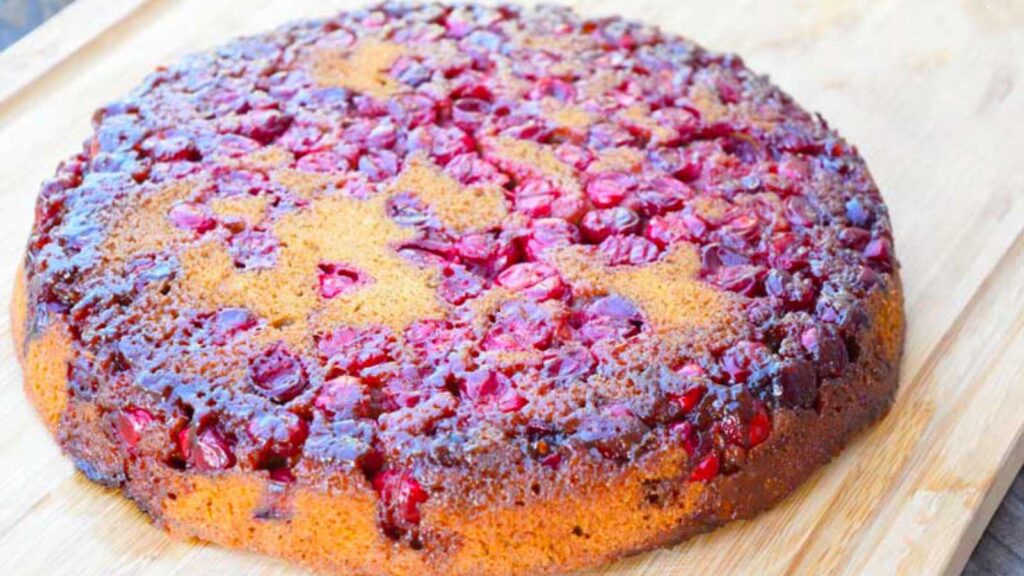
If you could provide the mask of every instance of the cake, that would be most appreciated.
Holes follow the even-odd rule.
[[[894,396],[903,339],[902,295],[888,211],[858,151],[736,56],[711,53],[685,39],[617,18],[586,19],[566,9],[386,4],[245,38],[157,70],[129,95],[96,111],[93,134],[43,187],[11,310],[28,397],[63,450],[88,479],[118,490],[171,534],[279,556],[325,572],[377,575],[532,575],[584,568],[675,542],[773,506],[837,453],[852,435],[885,414]]]

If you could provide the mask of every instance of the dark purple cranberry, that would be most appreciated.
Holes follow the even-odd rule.
[[[256,416],[247,424],[246,431],[253,444],[254,450],[252,462],[253,466],[259,469],[275,468],[283,465],[282,461],[297,455],[301,450],[303,444],[308,436],[309,429],[306,422],[296,415],[289,412],[275,413],[266,412]]]
[[[758,342],[750,341],[741,341],[726,351],[721,360],[722,369],[728,374],[734,383],[744,383],[753,372],[767,365],[770,359],[770,350],[764,345]]]
[[[583,238],[589,243],[598,244],[610,236],[615,235],[627,235],[634,234],[639,231],[641,221],[639,215],[632,210],[622,207],[590,211],[584,216],[580,226]]]
[[[776,393],[782,406],[798,408],[807,408],[814,405],[817,395],[816,377],[814,367],[810,362],[795,360],[784,363],[780,368],[776,381]]]
[[[887,272],[892,269],[893,257],[893,252],[891,242],[885,238],[876,238],[867,244],[863,252],[866,259],[880,270]]]
[[[602,456],[612,459],[626,459],[641,445],[649,429],[644,423],[627,409],[620,407],[612,407],[601,414],[588,416],[581,422],[574,435],[584,446],[595,448]]]
[[[637,265],[651,262],[657,259],[659,255],[659,249],[656,244],[645,238],[638,236],[626,236],[614,235],[608,237],[598,245],[598,250],[603,256],[606,262],[611,266],[624,265]]]
[[[126,447],[130,450],[134,448],[140,440],[145,429],[153,422],[154,418],[150,412],[141,408],[128,408],[117,413],[114,420],[115,427],[119,437]]]
[[[308,387],[308,379],[305,368],[299,358],[288,351],[282,343],[278,343],[271,346],[253,359],[250,363],[250,378],[257,391],[277,403],[285,403],[302,393]]]
[[[198,430],[192,425],[181,430],[178,435],[179,449],[186,463],[193,468],[204,471],[225,470],[235,465],[236,461],[232,445],[215,426],[202,426]]]
[[[779,270],[771,270],[765,280],[765,289],[768,295],[778,299],[787,310],[801,310],[809,308],[813,303],[816,295],[813,282],[799,274],[795,275]]]
[[[820,375],[827,378],[839,376],[849,363],[848,353],[843,340],[829,329],[813,326],[803,331],[800,336],[801,345],[815,358]]]

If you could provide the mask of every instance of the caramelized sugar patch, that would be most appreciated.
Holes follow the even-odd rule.
[[[405,53],[406,48],[398,44],[371,39],[360,41],[351,51],[341,52],[334,50],[321,50],[314,55],[312,63],[312,72],[315,82],[321,86],[334,86],[341,87],[357,92],[366,93],[379,98],[386,98],[398,92],[401,86],[390,74],[390,70],[397,59]]]
[[[475,228],[486,228],[500,224],[507,215],[503,191],[496,186],[477,186],[466,188],[450,177],[428,161],[421,158],[413,158],[408,162],[400,175],[389,185],[390,193],[412,193],[430,207],[436,217],[447,227],[460,231]]]
[[[274,269],[247,271],[238,270],[222,246],[209,243],[191,249],[182,255],[183,289],[189,296],[212,307],[243,306],[266,318],[272,326],[305,332],[339,324],[363,325],[381,324],[400,331],[413,320],[443,315],[443,310],[436,296],[436,272],[416,266],[400,257],[394,249],[395,244],[412,238],[412,232],[399,227],[386,216],[384,197],[364,201],[347,198],[327,198],[314,201],[308,209],[284,216],[275,225],[274,232],[280,242],[277,265]],[[368,279],[356,289],[325,299],[318,286],[319,269],[322,263],[341,263],[358,271]]]

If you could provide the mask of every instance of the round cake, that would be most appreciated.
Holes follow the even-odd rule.
[[[766,509],[789,493],[858,431],[885,413],[893,399],[903,338],[902,296],[887,209],[858,151],[735,56],[710,53],[688,40],[616,18],[585,19],[566,9],[387,4],[245,38],[158,70],[129,95],[95,113],[93,134],[42,188],[12,314],[28,395],[62,448],[87,478],[120,490],[170,533],[281,556],[327,572],[385,575],[532,575],[587,567],[682,539]]]

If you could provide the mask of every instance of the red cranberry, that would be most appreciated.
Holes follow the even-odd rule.
[[[548,353],[545,358],[543,368],[543,374],[547,377],[560,380],[571,379],[583,379],[593,372],[596,362],[593,355],[587,348],[580,346],[562,348]]]
[[[300,359],[288,351],[282,343],[277,343],[266,350],[250,362],[250,378],[257,391],[277,403],[285,403],[302,393],[308,385],[308,377]]]
[[[456,125],[465,130],[474,130],[485,120],[490,110],[490,103],[482,99],[470,98],[463,98],[456,101],[452,104],[452,117]]]
[[[301,451],[303,444],[308,436],[309,429],[305,420],[289,412],[278,414],[268,412],[257,415],[247,424],[246,431],[253,443],[254,448],[253,465],[257,468],[275,468],[280,466],[283,460],[296,455]]]
[[[343,327],[325,336],[318,337],[317,350],[327,364],[329,378],[342,374],[356,375],[359,371],[391,360],[394,343],[393,338],[385,328],[377,327],[362,329],[350,327]]]
[[[325,299],[331,299],[337,296],[354,290],[359,286],[366,283],[367,279],[355,268],[341,263],[319,263],[318,268],[318,279],[320,296]]]
[[[343,420],[358,418],[365,418],[370,416],[370,397],[361,380],[355,377],[342,375],[326,381],[314,400],[314,406],[330,416]]]
[[[720,288],[748,297],[755,297],[762,294],[763,283],[766,273],[764,267],[747,265],[740,265],[722,268],[714,275],[708,278],[711,283]]]
[[[380,500],[382,522],[386,529],[394,531],[391,536],[399,535],[407,529],[419,524],[421,517],[419,506],[428,500],[428,495],[410,472],[402,469],[391,469],[377,474],[372,481],[373,488],[378,493]]]
[[[205,233],[216,227],[216,221],[212,216],[207,208],[190,202],[183,202],[174,205],[169,211],[168,216],[172,223],[177,227],[185,230],[189,230],[199,234]]]
[[[599,208],[609,208],[619,205],[630,191],[635,190],[637,183],[635,177],[619,172],[609,172],[598,175],[586,186],[586,193],[593,205]]]
[[[423,94],[411,92],[396,95],[388,100],[389,114],[409,129],[421,126],[436,123],[436,106],[434,100]]]
[[[882,271],[889,271],[892,267],[893,252],[891,242],[885,238],[877,238],[869,242],[864,249],[864,255],[870,263],[874,265]]]
[[[498,399],[498,407],[501,412],[507,413],[516,412],[522,409],[528,402],[528,401],[515,390],[510,388]]]
[[[377,152],[365,154],[359,158],[358,165],[358,170],[362,173],[366,175],[371,182],[379,182],[395,176],[399,170],[399,159],[394,153],[387,150],[378,150]]]
[[[507,377],[493,370],[487,369],[480,369],[467,374],[460,384],[460,393],[462,397],[477,405],[489,402],[504,392],[508,386]]]
[[[232,446],[215,426],[203,426],[198,430],[190,426],[181,430],[178,435],[179,448],[185,461],[193,468],[204,471],[224,470],[233,467],[236,461]]]
[[[818,368],[822,377],[835,377],[840,375],[847,365],[849,361],[847,349],[842,339],[830,331],[813,326],[804,330],[800,337],[801,343],[806,350],[811,353],[817,362]]]
[[[575,225],[558,218],[535,219],[531,224],[531,230],[525,241],[525,252],[528,259],[536,261],[541,259],[546,251],[551,248],[571,245],[579,242],[580,236],[579,230]]]
[[[786,199],[785,204],[785,214],[788,221],[795,226],[801,228],[807,228],[815,225],[817,221],[817,214],[807,199],[802,196],[793,196]]]
[[[626,299],[619,296],[612,295],[600,298],[589,304],[580,312],[581,325],[579,329],[579,333],[583,341],[589,344],[600,340],[629,338],[639,333],[643,325],[641,313],[633,303]]]
[[[534,302],[513,301],[503,305],[497,314],[493,325],[485,337],[482,346],[486,351],[512,351],[548,348],[553,336],[555,327],[549,311]]]
[[[419,357],[431,363],[436,363],[445,357],[459,342],[470,338],[469,331],[463,327],[457,327],[444,320],[430,319],[413,322],[404,332],[404,337],[406,345],[416,352]]]
[[[718,273],[723,266],[737,266],[749,264],[749,258],[739,253],[729,249],[719,244],[711,244],[704,247],[701,252],[702,274],[706,276],[712,276]]]
[[[675,399],[676,402],[684,414],[692,411],[698,404],[706,392],[707,388],[703,385],[699,385],[691,388]]]
[[[670,433],[674,436],[679,439],[684,450],[688,456],[692,457],[696,451],[697,445],[697,436],[692,424],[687,421],[673,423],[669,429]]]
[[[706,482],[718,475],[720,463],[718,453],[712,452],[698,461],[691,472],[690,481]]]
[[[516,264],[509,267],[498,276],[496,280],[497,284],[522,295],[532,300],[539,301],[555,298],[559,298],[566,292],[566,286],[555,269],[542,263],[531,262]]]
[[[752,373],[766,365],[770,359],[770,350],[761,343],[750,341],[741,341],[726,351],[721,360],[722,368],[731,378],[734,383],[745,383]]]
[[[785,406],[799,408],[807,408],[813,405],[817,397],[817,390],[814,366],[808,362],[799,360],[787,362],[781,366],[776,382],[776,390],[778,390],[780,403]]]
[[[611,409],[600,415],[592,415],[585,418],[580,424],[575,433],[576,438],[585,446],[595,448],[602,456],[612,459],[625,459],[637,448],[641,445],[649,429],[643,422],[628,410],[624,409],[619,410]]]
[[[537,81],[527,95],[528,98],[534,100],[545,98],[552,98],[562,103],[572,102],[576,96],[576,91],[574,85],[561,79],[550,77],[546,77]]]
[[[695,242],[701,242],[705,239],[709,226],[695,214],[683,212],[654,217],[650,220],[644,233],[646,237],[663,248],[673,244],[680,240],[687,240]]]
[[[815,289],[812,281],[799,275],[795,276],[787,272],[779,270],[771,270],[765,281],[765,287],[767,294],[781,301],[786,310],[799,310],[808,308],[813,304],[815,296]]]
[[[748,446],[752,448],[764,442],[770,434],[772,429],[772,422],[767,410],[764,405],[759,403],[756,408],[755,411],[748,424],[748,438],[749,442]]]
[[[631,194],[625,201],[625,205],[631,208],[643,216],[655,216],[678,210],[683,207],[685,201],[693,196],[693,191],[686,185],[673,178],[660,177],[654,179],[648,183],[648,187]]]
[[[443,271],[443,277],[438,292],[445,301],[457,306],[479,295],[483,290],[485,286],[484,280],[478,276],[470,272],[464,267],[456,265],[449,265]]]
[[[293,117],[276,110],[258,110],[239,117],[238,132],[242,135],[253,139],[263,144],[269,144],[286,131],[293,121]]]
[[[871,235],[869,231],[862,228],[852,227],[846,227],[839,232],[838,237],[843,246],[857,250],[863,250],[871,239]]]
[[[614,235],[607,238],[599,245],[598,249],[608,264],[612,266],[623,265],[637,265],[651,262],[657,259],[659,254],[658,246],[645,238],[637,236],[624,236]]]
[[[553,469],[557,469],[561,463],[562,457],[560,453],[555,452],[547,454],[540,459],[540,463],[543,465]]]
[[[154,418],[151,413],[144,409],[140,408],[129,408],[117,413],[114,422],[118,435],[127,448],[132,449],[137,445],[141,438],[143,431],[153,422]]]
[[[627,235],[636,233],[639,229],[641,222],[637,213],[627,208],[621,207],[607,209],[595,210],[584,215],[581,225],[582,236],[586,241],[596,244],[601,242],[610,236],[618,234]]]

